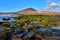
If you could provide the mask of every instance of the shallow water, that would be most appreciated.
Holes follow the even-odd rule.
[[[10,21],[13,21],[15,19],[12,17],[18,16],[18,14],[0,14],[0,22],[2,22],[2,18],[10,18]]]
[[[14,21],[14,17],[17,16],[21,16],[17,14],[0,14],[0,22],[3,22],[2,18],[10,18],[9,22],[12,21]],[[0,33],[3,29],[4,28],[0,28]],[[12,25],[9,26],[12,27]]]

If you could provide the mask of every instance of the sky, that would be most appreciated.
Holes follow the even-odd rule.
[[[0,0],[0,12],[13,12],[22,10],[26,8],[31,8],[31,7],[37,10],[55,10],[59,11],[60,9],[60,0]]]

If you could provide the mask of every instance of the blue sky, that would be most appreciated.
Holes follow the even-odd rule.
[[[10,12],[22,10],[26,8],[30,8],[30,7],[34,8],[38,10],[44,10],[46,8],[47,4],[51,4],[49,3],[54,2],[60,4],[60,2],[56,0],[55,1],[53,0],[54,1],[48,0],[0,0],[0,12]],[[47,1],[48,1],[48,2],[47,3]]]

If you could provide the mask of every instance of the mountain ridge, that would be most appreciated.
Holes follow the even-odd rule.
[[[60,15],[60,12],[50,11],[42,11],[36,10],[33,8],[26,8],[26,9],[15,12],[11,12],[3,13],[5,12],[0,12],[0,14],[18,14],[29,15]]]

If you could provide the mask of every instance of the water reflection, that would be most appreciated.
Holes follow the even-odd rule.
[[[0,32],[2,32],[4,29],[5,28],[0,28]]]
[[[52,26],[51,29],[56,29],[60,30],[60,26]]]
[[[16,16],[20,16],[17,14],[0,14],[0,22],[4,21],[2,19],[2,18],[6,18],[6,19],[10,18],[9,22],[10,21],[14,21],[14,17]]]

